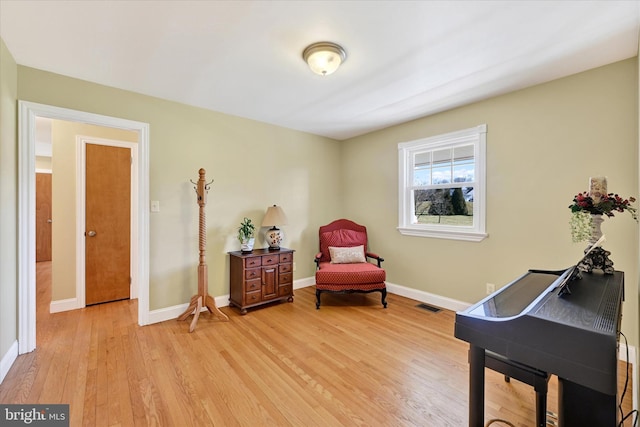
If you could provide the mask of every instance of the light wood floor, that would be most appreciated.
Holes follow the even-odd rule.
[[[230,307],[221,308],[231,319],[224,323],[203,312],[194,333],[188,333],[189,322],[169,321],[143,327],[138,327],[136,301],[121,301],[64,313],[48,314],[50,263],[38,263],[37,351],[19,357],[0,387],[0,403],[69,403],[72,426],[335,426],[467,426],[468,379],[467,344],[453,338],[454,313],[446,310],[434,313],[416,307],[417,301],[389,294],[389,308],[383,310],[377,293],[366,295],[324,296],[320,311],[315,309],[313,287],[296,290],[294,303],[281,303],[250,311],[244,317]],[[532,388],[516,381],[506,383],[500,374],[486,370],[486,419],[503,418],[518,426],[534,426],[534,394]],[[550,382],[549,409],[557,412],[556,381]],[[624,413],[630,411],[631,392],[629,388]]]

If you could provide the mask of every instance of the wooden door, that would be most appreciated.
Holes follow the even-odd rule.
[[[86,244],[85,263],[85,302],[88,305],[130,298],[130,245],[131,179],[131,150],[127,148],[90,144],[86,144],[86,221],[85,240]]]
[[[52,257],[52,175],[49,173],[36,173],[36,262],[47,261],[51,261]]]

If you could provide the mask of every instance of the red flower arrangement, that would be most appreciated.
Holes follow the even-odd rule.
[[[636,201],[635,197],[630,197],[627,199],[622,199],[618,194],[610,193],[602,196],[598,203],[594,203],[593,199],[588,192],[580,193],[574,196],[573,203],[569,207],[573,213],[582,212],[587,212],[591,214],[596,214],[605,215],[609,217],[615,217],[614,212],[621,212],[628,211],[636,221],[638,221],[637,208],[636,208],[630,204]]]

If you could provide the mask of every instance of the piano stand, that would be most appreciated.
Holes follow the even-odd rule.
[[[469,427],[484,427],[484,371],[485,367],[505,375],[505,380],[512,378],[534,387],[536,395],[536,427],[547,427],[547,391],[550,374],[529,366],[508,359],[500,355],[471,344],[469,355],[470,374],[469,417]]]
[[[591,273],[593,269],[601,269],[605,274],[612,275],[614,272],[613,262],[608,258],[611,252],[606,250],[601,247],[597,247],[590,252],[578,265],[578,269],[584,272]],[[585,254],[590,248],[589,246],[585,251]]]
[[[610,395],[593,390],[575,383],[559,376],[558,381],[559,409],[558,418],[559,426],[566,427],[601,426],[618,426],[619,422],[618,399],[618,395]]]

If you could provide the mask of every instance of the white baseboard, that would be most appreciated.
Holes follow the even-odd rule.
[[[149,311],[149,324],[157,323],[169,320],[175,320],[186,311],[190,304],[188,303],[178,305]],[[229,305],[228,303],[229,295],[224,295],[222,296],[214,297],[216,307],[225,307]],[[201,311],[207,311],[207,307],[203,307]]]
[[[309,277],[307,278],[299,279],[294,281],[293,285],[293,289],[299,289],[304,288],[310,286],[314,286],[315,284],[315,277]]]
[[[66,311],[74,310],[83,307],[79,307],[77,298],[69,298],[71,299],[58,300],[50,302],[50,313],[56,313]]]
[[[1,384],[15,361],[18,355],[18,351],[19,347],[16,339],[12,344],[7,352],[0,361],[0,384]]]
[[[471,304],[435,294],[390,283],[391,282],[386,282],[387,286],[387,291],[391,293],[412,299],[438,307],[453,311],[461,311],[467,309]]]
[[[388,292],[446,309],[456,311],[463,310],[469,307],[470,304],[445,297],[387,282],[387,288]],[[161,322],[178,318],[190,305],[186,303],[157,310],[153,310],[149,312],[149,324]],[[294,290],[316,285],[314,276],[300,279],[294,281],[293,286]],[[225,307],[229,305],[229,295],[214,297],[217,307]]]
[[[169,320],[175,319],[181,315],[189,307],[189,303],[187,303],[156,310],[149,311],[149,324],[157,323]],[[315,285],[315,278],[313,277],[296,280],[293,282],[293,290]],[[225,307],[229,305],[229,294],[226,295],[218,296],[214,298],[217,307]],[[201,310],[206,311],[206,307]]]
[[[386,284],[388,292],[394,294],[409,298],[442,308],[454,311],[466,310],[471,304],[419,290],[414,289],[391,283],[387,281]],[[315,285],[315,277],[309,277],[294,281],[294,289],[298,289]]]

